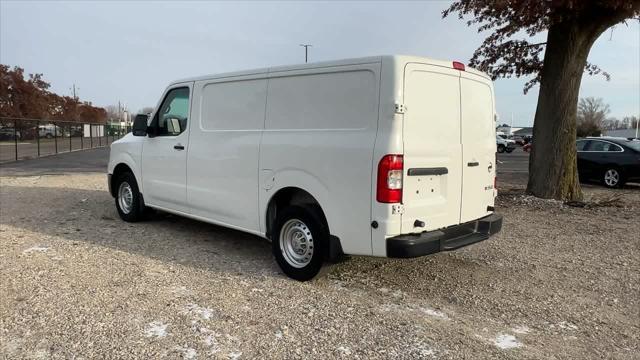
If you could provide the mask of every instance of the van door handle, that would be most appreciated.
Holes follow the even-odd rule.
[[[174,144],[174,149],[179,150],[184,150],[184,146],[179,144],[175,145]]]
[[[470,167],[474,167],[479,165],[479,162],[468,162],[467,166],[468,165]]]

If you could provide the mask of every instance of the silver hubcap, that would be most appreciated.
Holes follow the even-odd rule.
[[[288,264],[296,268],[301,268],[309,264],[313,256],[314,250],[314,246],[313,237],[309,228],[301,221],[297,219],[289,219],[283,226],[280,232],[279,240],[280,248],[284,258]]]
[[[131,186],[126,182],[122,182],[119,187],[118,192],[118,202],[121,209],[123,213],[128,214],[131,212],[133,205],[133,194]]]
[[[618,184],[620,176],[617,170],[611,169],[610,169],[606,171],[604,178],[605,183],[609,186],[615,186]]]

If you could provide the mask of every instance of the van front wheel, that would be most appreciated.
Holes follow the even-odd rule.
[[[134,175],[130,172],[125,172],[120,175],[115,185],[116,194],[115,201],[117,210],[119,215],[124,221],[131,222],[136,222],[142,220],[145,212],[145,207],[141,199],[141,195],[138,188]]]
[[[327,247],[329,235],[326,227],[313,210],[297,206],[290,206],[277,214],[272,239],[272,247],[274,256],[279,266],[286,275],[298,281],[307,281],[315,277],[321,269]]]

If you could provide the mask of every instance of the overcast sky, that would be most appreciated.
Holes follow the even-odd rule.
[[[442,20],[440,13],[448,6],[448,1],[404,2],[357,1],[349,3],[327,2],[256,2],[234,3],[217,2],[85,1],[58,2],[50,1],[0,1],[0,63],[24,68],[27,73],[43,73],[56,93],[69,95],[74,82],[81,98],[100,106],[115,104],[120,100],[134,112],[145,106],[155,106],[165,86],[172,80],[191,76],[304,62],[304,50],[299,43],[310,43],[310,61],[316,61],[384,54],[404,54],[467,62],[484,37],[455,16]],[[589,60],[605,69],[612,77],[609,83],[601,76],[583,78],[580,96],[602,97],[611,107],[611,116],[640,115],[640,26],[636,19],[602,35],[592,48]],[[522,88],[527,79],[504,79],[495,82],[497,109],[502,122],[510,122],[513,113],[514,125],[529,126],[533,123],[538,88],[523,96]]]

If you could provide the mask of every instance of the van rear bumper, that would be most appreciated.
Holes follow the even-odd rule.
[[[417,257],[444,251],[449,251],[488,239],[492,235],[500,231],[502,226],[502,215],[495,213],[471,222],[453,226],[443,229],[415,234],[400,235],[386,240],[387,257],[396,258],[410,258]]]

